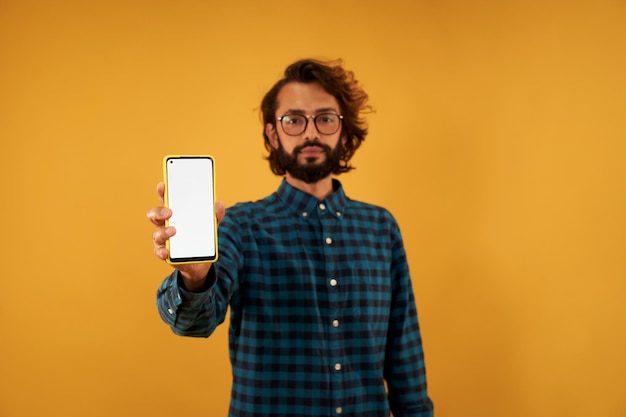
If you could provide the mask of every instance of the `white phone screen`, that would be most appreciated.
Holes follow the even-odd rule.
[[[179,157],[166,157],[165,165],[166,185],[166,206],[172,210],[172,215],[168,224],[176,228],[176,234],[169,239],[169,261],[175,263],[216,261],[217,256],[216,233],[216,222],[214,208],[214,162],[212,158],[207,156],[181,156]]]

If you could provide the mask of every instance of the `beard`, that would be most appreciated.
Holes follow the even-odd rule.
[[[286,152],[279,139],[279,147],[277,151],[277,161],[280,166],[293,177],[302,181],[308,184],[314,183],[328,176],[332,173],[340,166],[341,158],[341,141],[339,141],[334,149],[325,144],[315,141],[308,142],[303,145],[296,146],[291,154]],[[299,153],[305,148],[311,146],[315,146],[321,149],[325,156],[323,162],[316,162],[316,158],[306,158],[304,163],[300,163],[298,159]]]

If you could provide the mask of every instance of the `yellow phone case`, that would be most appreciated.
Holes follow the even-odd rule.
[[[164,194],[164,205],[169,208],[169,198],[168,194],[169,188],[168,180],[167,161],[174,159],[192,159],[196,158],[209,159],[212,161],[212,182],[211,186],[212,194],[213,207],[215,207],[215,159],[210,155],[166,155],[163,159],[163,175],[165,187]],[[167,263],[174,265],[198,263],[213,263],[217,261],[218,256],[217,220],[214,212],[213,221],[214,225],[213,229],[214,233],[214,239],[215,255],[212,257],[206,257],[180,258],[172,259],[170,256],[170,240],[166,240],[166,247],[168,250],[168,258],[166,259]],[[166,222],[166,226],[170,226],[170,221],[169,218]]]

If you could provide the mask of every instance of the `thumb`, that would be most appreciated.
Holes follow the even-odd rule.
[[[216,204],[215,209],[217,219],[218,225],[224,217],[225,215],[225,205],[222,201],[218,201]]]

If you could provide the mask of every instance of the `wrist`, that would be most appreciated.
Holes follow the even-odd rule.
[[[179,282],[183,287],[186,290],[190,292],[200,292],[206,290],[206,284],[210,268],[210,264],[207,268],[203,268],[199,269],[195,268],[191,271],[185,270],[179,270],[179,274],[180,278]]]

